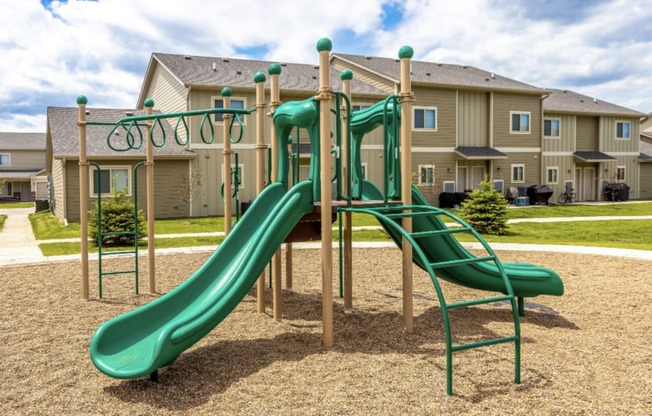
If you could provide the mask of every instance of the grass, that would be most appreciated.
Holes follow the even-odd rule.
[[[224,232],[224,217],[218,216],[212,217],[199,217],[185,218],[163,219],[159,219],[155,221],[155,234],[181,234],[215,232]]]
[[[0,209],[21,208],[29,208],[34,207],[34,203],[32,202],[13,202],[11,203],[1,203],[0,205]]]
[[[5,221],[6,221],[7,216],[5,215],[0,215],[0,232],[3,229]]]
[[[652,212],[652,202],[646,202],[644,203],[638,203],[624,204],[620,203],[599,205],[568,204],[560,205],[550,205],[534,206],[508,210],[509,219],[532,218],[569,217],[588,216],[631,216],[650,215]]]
[[[45,213],[34,214],[30,214],[29,218],[30,220],[35,237],[38,240],[73,238],[80,238],[80,227],[79,223],[70,223],[66,228],[51,212],[43,212]]]

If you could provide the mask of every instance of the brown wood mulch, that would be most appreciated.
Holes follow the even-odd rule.
[[[414,279],[415,328],[412,334],[403,331],[400,250],[396,249],[356,249],[354,255],[354,311],[345,314],[340,298],[335,298],[335,346],[330,350],[321,346],[320,254],[318,250],[297,250],[294,255],[294,292],[284,291],[284,321],[270,319],[271,298],[267,292],[268,314],[256,314],[255,288],[225,321],[168,367],[160,370],[160,381],[111,379],[95,369],[88,354],[92,333],[102,322],[151,300],[154,296],[145,293],[135,297],[130,275],[106,277],[103,300],[97,299],[96,274],[92,279],[92,301],[82,301],[79,262],[7,267],[0,268],[0,415],[146,414],[268,414],[272,415],[379,414],[649,414],[652,410],[652,306],[652,262],[597,256],[542,253],[499,252],[502,261],[527,261],[555,269],[563,278],[567,294],[561,297],[543,296],[527,300],[527,314],[522,319],[522,384],[514,384],[513,344],[502,344],[454,354],[454,397],[446,396],[444,338],[440,309],[429,276],[415,268]],[[511,334],[512,318],[506,305],[487,305],[452,311],[452,326],[457,343]],[[210,253],[157,256],[158,289],[162,294],[179,284],[204,262]],[[443,283],[445,294],[450,301],[477,298],[486,294]],[[147,292],[146,261],[142,261],[141,292]],[[130,267],[126,259],[111,259],[110,268]]]

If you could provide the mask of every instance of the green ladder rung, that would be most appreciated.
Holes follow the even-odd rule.
[[[125,235],[135,235],[135,231],[125,231],[121,232],[109,232],[101,233],[101,236],[106,236]]]
[[[134,270],[117,271],[111,272],[102,272],[101,274],[102,276],[109,275],[126,274],[130,273],[134,273],[136,272],[135,268]]]
[[[131,250],[129,251],[114,251],[102,252],[102,255],[109,255],[126,254],[135,254],[136,252],[136,250]]]
[[[414,232],[409,234],[414,238],[422,238],[430,236],[446,234],[451,234],[455,233],[468,232],[472,229],[468,227],[457,227],[459,228],[454,228],[443,230],[424,231],[420,232]]]
[[[434,269],[449,267],[460,265],[464,264],[475,263],[490,261],[495,261],[495,256],[488,256],[486,257],[479,257],[464,259],[454,260],[436,263],[431,263],[430,266]]]
[[[501,296],[474,300],[458,302],[445,305],[446,309],[453,309],[462,307],[473,306],[482,304],[486,304],[509,300],[511,301],[514,297],[509,295],[504,295],[506,296]]]
[[[515,335],[516,336],[505,337],[492,339],[481,341],[475,343],[463,344],[450,347],[452,352],[465,350],[475,348],[492,345],[503,343],[512,342],[518,341],[520,337]]]

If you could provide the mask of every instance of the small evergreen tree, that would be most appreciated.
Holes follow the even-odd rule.
[[[508,202],[498,190],[494,189],[491,181],[485,176],[484,180],[480,183],[480,188],[472,191],[466,200],[462,202],[462,206],[461,217],[481,234],[500,235],[506,234],[507,230],[507,210]]]
[[[113,191],[111,197],[102,199],[101,204],[101,225],[103,233],[112,232],[121,232],[134,230],[134,204],[126,195],[126,191]],[[134,245],[134,240],[133,235],[111,235],[102,237],[102,247]],[[94,210],[89,211],[89,235],[92,239],[95,245],[97,245],[98,231],[98,207],[96,201]],[[138,239],[140,240],[147,236],[146,225],[146,220],[142,210],[138,210]]]

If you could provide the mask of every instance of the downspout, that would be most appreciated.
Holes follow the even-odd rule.
[[[64,190],[62,199],[63,209],[63,221],[65,226],[69,225],[68,224],[67,215],[67,195],[66,188],[67,190],[66,184],[67,170],[66,172],[67,167],[66,166],[67,160],[64,156],[62,159],[62,189]],[[81,217],[81,211],[80,214]]]
[[[547,181],[547,179],[543,160],[544,144],[544,116],[543,101],[550,96],[550,93],[545,93],[540,99],[541,106],[540,127],[540,153],[539,157],[540,173],[541,182]],[[560,178],[557,178],[558,183]]]

